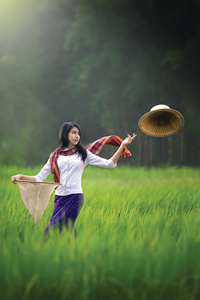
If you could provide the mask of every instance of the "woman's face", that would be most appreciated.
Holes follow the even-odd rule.
[[[70,131],[68,135],[69,143],[68,148],[72,148],[73,146],[77,145],[80,140],[80,133],[78,128],[77,127],[73,127]]]

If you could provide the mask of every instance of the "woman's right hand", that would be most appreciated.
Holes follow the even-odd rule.
[[[11,180],[15,185],[17,180],[18,182],[21,178],[21,175],[19,174],[17,175],[15,175],[11,177]]]
[[[21,174],[17,174],[19,175],[15,175],[11,177],[11,181],[15,184],[17,183],[17,181],[21,180],[25,181],[29,181],[36,182],[35,176],[29,176]]]

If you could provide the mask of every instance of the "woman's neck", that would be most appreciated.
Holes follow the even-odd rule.
[[[72,149],[74,146],[73,144],[69,143],[69,145],[65,148],[68,150]]]

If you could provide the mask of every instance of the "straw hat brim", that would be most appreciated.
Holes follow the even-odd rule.
[[[150,136],[159,137],[169,136],[174,134],[181,130],[184,125],[184,119],[183,115],[179,112],[173,109],[168,108],[170,109],[160,109],[151,111],[143,115],[140,119],[138,123],[138,125],[142,132]]]

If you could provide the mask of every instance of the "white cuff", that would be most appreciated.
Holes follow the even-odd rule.
[[[111,169],[117,167],[117,163],[115,163],[111,160],[113,159],[111,157],[108,161],[108,165],[110,169],[111,167]]]

